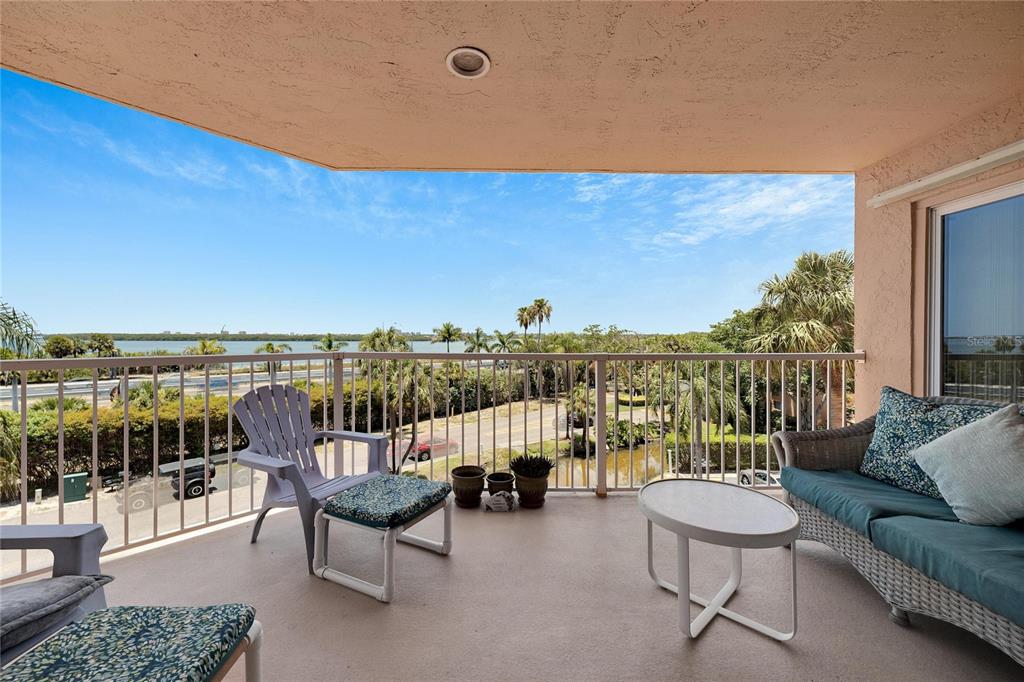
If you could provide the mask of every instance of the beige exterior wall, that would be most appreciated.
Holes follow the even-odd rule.
[[[921,395],[926,391],[927,217],[929,207],[1023,179],[1024,161],[1017,161],[873,210],[865,204],[873,195],[947,168],[1024,138],[1024,91],[994,107],[966,119],[938,135],[919,142],[903,152],[856,171],[855,268],[855,347],[866,351],[866,361],[856,368],[856,410],[859,417],[871,415],[877,408],[879,389],[886,384]]]

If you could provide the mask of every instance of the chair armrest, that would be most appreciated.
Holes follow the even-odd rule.
[[[99,524],[41,524],[37,525],[10,525],[0,526],[0,549],[42,549],[51,551],[54,557],[53,568],[53,576],[58,577],[66,575],[94,575],[100,573],[99,558],[103,546],[108,538],[103,526]]]
[[[332,431],[322,431],[314,433],[314,439],[316,440],[328,438],[372,444],[383,441],[387,442],[387,437],[383,435],[369,434],[360,432],[331,430]]]
[[[806,469],[821,470],[825,469],[840,470],[854,470],[858,469],[873,435],[876,417],[872,416],[851,426],[835,429],[795,432],[777,432],[772,435],[772,443],[780,468],[791,466]]]
[[[282,459],[259,454],[246,450],[239,452],[236,459],[237,463],[258,470],[263,471],[279,478],[290,479],[289,470],[298,471],[297,465],[292,461]]]
[[[368,471],[388,472],[387,458],[388,440],[386,436],[349,431],[338,431],[322,431],[314,434],[314,440],[323,439],[333,439],[365,443],[369,448]]]

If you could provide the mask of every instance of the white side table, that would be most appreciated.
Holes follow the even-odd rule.
[[[697,638],[714,616],[721,615],[779,641],[792,640],[797,628],[796,595],[796,542],[800,526],[797,513],[783,502],[758,491],[731,484],[698,479],[668,479],[646,484],[638,494],[639,507],[647,519],[648,572],[657,585],[678,595],[688,595],[690,599],[679,598],[679,628],[690,638]],[[791,545],[792,631],[782,632],[728,609],[723,606],[739,587],[742,577],[742,550],[777,547]],[[706,543],[731,547],[731,568],[728,581],[714,597],[709,600],[690,593],[689,544],[691,539]],[[653,562],[653,523],[677,534],[678,587],[660,578],[656,573]],[[689,601],[706,607],[691,623]]]

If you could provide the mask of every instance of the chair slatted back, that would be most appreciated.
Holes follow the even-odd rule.
[[[257,388],[245,394],[235,403],[234,412],[250,442],[250,449],[259,454],[294,461],[302,471],[321,473],[314,447],[314,431],[310,415],[310,403],[308,395],[292,386],[276,384]]]

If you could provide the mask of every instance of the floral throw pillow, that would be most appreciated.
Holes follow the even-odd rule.
[[[912,455],[917,448],[959,427],[983,418],[999,410],[1000,406],[934,404],[887,386],[882,388],[879,410],[877,414],[874,434],[860,466],[861,474],[909,491],[942,499],[937,485],[920,467]]]

